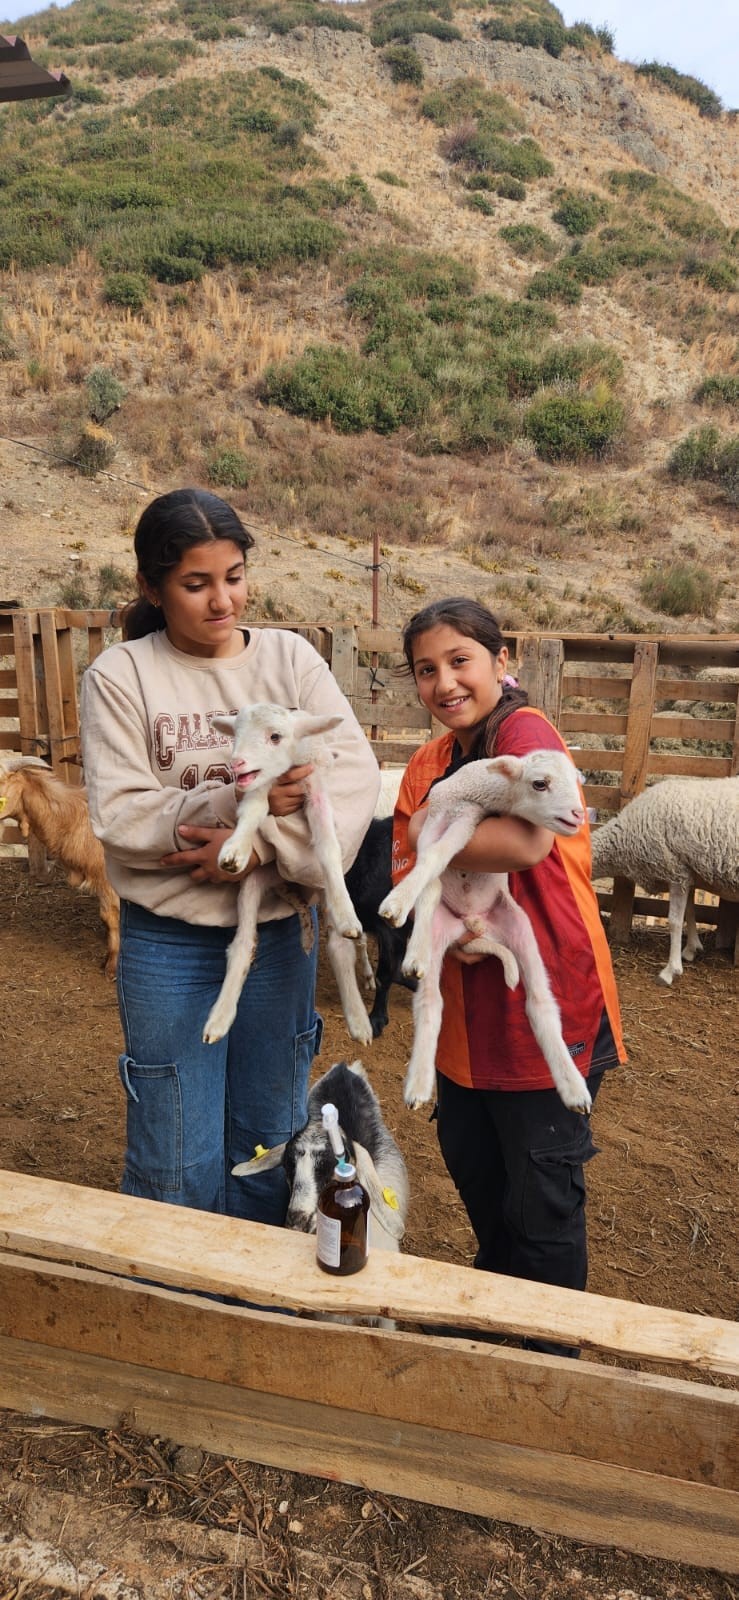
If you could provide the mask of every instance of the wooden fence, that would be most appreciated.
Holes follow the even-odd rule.
[[[584,772],[586,800],[603,819],[641,792],[650,780],[670,775],[722,777],[739,773],[739,638],[732,636],[563,635],[520,633],[507,637],[513,669],[531,699],[560,728]],[[66,782],[79,782],[78,676],[82,668],[119,635],[117,613],[51,609],[0,611],[0,761],[3,749],[44,756]],[[383,763],[405,764],[418,745],[438,729],[418,702],[410,677],[404,672],[399,632],[382,628],[298,624],[295,628],[310,639],[329,664]],[[617,882],[612,895],[600,895],[602,907],[611,913],[611,937],[626,938],[634,912],[666,916],[664,900],[634,896],[633,885]],[[736,906],[708,904],[699,907],[699,920],[718,925],[719,944],[737,948],[739,918]]]
[[[348,1279],[329,1278],[315,1265],[315,1241],[305,1235],[15,1173],[0,1173],[0,1406],[97,1427],[126,1427],[237,1457],[491,1517],[580,1540],[735,1573],[739,1565],[739,1392],[720,1383],[739,1372],[739,1328],[725,1321],[511,1279],[441,1262],[376,1251],[362,1272]],[[475,1340],[475,1331],[582,1344],[586,1359],[578,1361]],[[309,1314],[324,1311],[392,1317],[410,1327],[400,1332],[328,1324],[283,1314],[286,1308]],[[425,1336],[418,1324],[468,1329],[468,1337]],[[634,1363],[658,1363],[676,1376],[631,1369]],[[251,1305],[224,1305],[206,1297],[224,1293]]]

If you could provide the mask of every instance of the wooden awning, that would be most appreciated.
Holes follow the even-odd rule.
[[[63,72],[47,70],[34,61],[24,40],[16,36],[8,37],[0,35],[0,103],[64,94],[70,87],[70,81]]]

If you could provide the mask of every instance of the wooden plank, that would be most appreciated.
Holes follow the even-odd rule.
[[[596,699],[628,699],[631,679],[626,676],[622,677],[588,676],[565,673],[563,680],[563,699],[577,698]]]
[[[564,650],[560,639],[528,634],[519,638],[516,673],[521,686],[528,694],[530,702],[544,713],[553,723],[558,724],[561,709]]]
[[[652,896],[641,895],[636,893],[633,904],[633,915],[658,917],[666,921],[668,917],[669,905],[667,898],[662,899]],[[719,906],[702,903],[696,903],[696,921],[702,925],[717,926],[719,915]],[[608,911],[612,905],[612,897],[610,893],[598,890],[598,898],[601,909]]]
[[[581,768],[591,771],[621,772],[623,767],[624,753],[623,749],[611,750],[581,748],[575,752],[578,758],[578,764]],[[619,787],[619,795],[623,791]]]
[[[0,689],[10,689],[14,691],[17,689],[17,675],[15,669],[4,669],[0,670]]]
[[[583,786],[583,791],[587,805],[601,810],[615,811],[619,810],[620,790],[617,786],[590,783]]]
[[[134,1430],[248,1460],[378,1490],[595,1543],[614,1545],[647,1555],[733,1572],[739,1570],[739,1522],[736,1493],[539,1450],[488,1441],[305,1401],[290,1400],[217,1383],[14,1341],[0,1342],[0,1398],[6,1407],[102,1427],[118,1427],[122,1415]]]
[[[95,661],[105,648],[105,637],[103,628],[91,627],[88,630],[88,664],[92,664]]]
[[[68,629],[59,627],[56,611],[48,609],[38,612],[42,651],[51,760],[56,775],[66,783],[73,781],[72,770],[64,758],[79,753],[79,733],[74,666],[71,647],[71,636]]]
[[[17,719],[19,712],[19,702],[17,697],[10,697],[0,696],[0,718],[12,718]]]
[[[20,737],[20,752],[25,755],[45,755],[49,747],[44,736],[43,748],[40,736],[42,732],[32,625],[32,613],[20,610],[13,618],[19,709]]]
[[[739,1374],[739,1326],[718,1319],[566,1290],[409,1256],[375,1252],[362,1272],[346,1279],[326,1277],[315,1264],[315,1240],[301,1234],[116,1194],[0,1171],[0,1248],[206,1293],[227,1293],[265,1307],[283,1305],[299,1310],[387,1316],[407,1322],[450,1324],[550,1339],[669,1364],[680,1361],[694,1369]]]
[[[662,754],[650,752],[647,770],[649,775],[700,777],[722,777],[731,775],[731,760],[727,757],[697,756],[681,756],[673,752]]]
[[[20,753],[20,735],[18,730],[0,730],[0,750],[5,750],[17,753]],[[35,753],[43,753],[39,751]]]
[[[587,733],[624,735],[627,731],[628,717],[624,714],[594,713],[577,711],[571,712],[562,712],[557,725],[561,733]]]
[[[355,695],[354,706],[355,713],[360,723],[368,725],[374,722],[382,729],[421,730],[430,731],[431,720],[428,711],[416,705],[398,704],[381,696],[373,703],[369,697]]]
[[[356,688],[355,681],[357,662],[356,629],[352,627],[337,627],[333,631],[331,670],[342,691],[353,707]]]
[[[346,1327],[221,1305],[71,1267],[47,1267],[34,1260],[0,1255],[0,1335],[89,1356],[110,1358],[295,1400],[308,1400],[434,1428],[441,1417],[451,1432],[554,1451],[725,1488],[739,1489],[739,1393],[699,1383],[583,1362],[572,1366],[552,1357],[460,1339]]]
[[[422,738],[405,741],[378,739],[369,741],[374,754],[377,760],[395,765],[406,765],[420,745],[425,742]]]
[[[739,695],[739,678],[719,680],[696,680],[693,676],[689,679],[669,679],[658,676],[655,697],[657,703],[667,700],[673,700],[700,703],[736,703]]]
[[[624,805],[645,787],[649,754],[649,745],[658,659],[658,647],[656,643],[641,641],[634,651],[634,666],[629,701],[628,724],[624,748],[621,791]]]

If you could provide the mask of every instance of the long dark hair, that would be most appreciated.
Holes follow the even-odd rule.
[[[151,588],[157,588],[165,576],[178,565],[186,551],[194,546],[218,539],[231,540],[246,555],[255,542],[234,509],[220,497],[198,488],[184,488],[159,496],[145,508],[135,529],[134,544],[139,574]],[[125,607],[122,616],[123,637],[128,640],[140,638],[164,628],[167,622],[163,612],[143,595]]]
[[[415,678],[413,646],[420,635],[437,626],[447,625],[459,633],[474,640],[488,650],[495,659],[506,643],[497,620],[485,605],[466,597],[453,597],[432,603],[413,615],[404,629],[402,637],[404,653],[409,670]],[[468,759],[477,759],[494,754],[495,743],[500,726],[507,717],[529,703],[526,692],[517,687],[505,685],[499,701],[490,715],[478,725]]]

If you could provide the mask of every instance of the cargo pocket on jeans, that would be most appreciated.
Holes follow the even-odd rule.
[[[313,1026],[305,1032],[294,1036],[293,1098],[291,1124],[291,1133],[295,1133],[306,1122],[308,1083],[313,1060],[320,1048],[323,1029],[323,1019],[316,1014]]]
[[[127,1103],[127,1145],[123,1191],[156,1199],[178,1192],[182,1186],[182,1102],[178,1072],[175,1063],[149,1066],[139,1064],[123,1053],[119,1059],[119,1072]]]
[[[527,1239],[557,1238],[568,1230],[573,1219],[585,1204],[585,1186],[583,1166],[599,1152],[585,1123],[576,1138],[561,1146],[530,1151],[524,1186],[522,1209],[523,1232]]]

